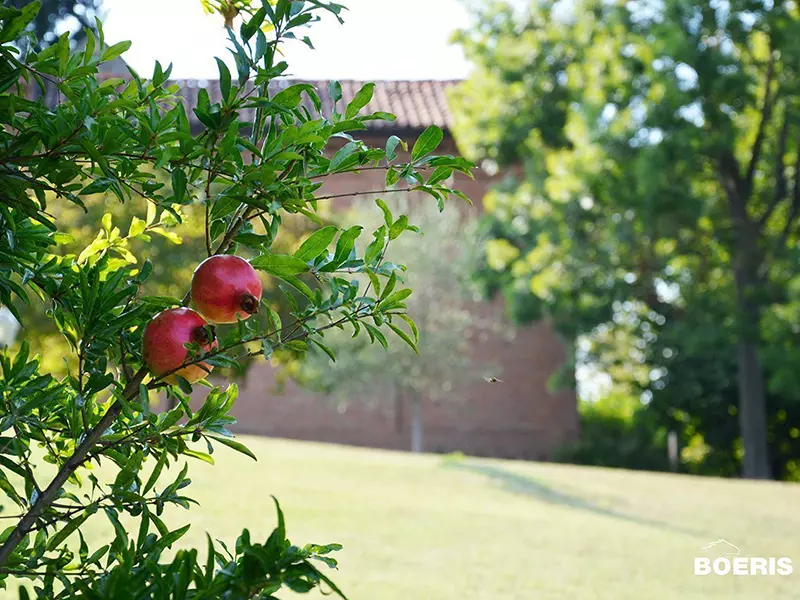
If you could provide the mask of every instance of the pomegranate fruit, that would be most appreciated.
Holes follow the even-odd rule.
[[[209,321],[218,324],[236,323],[238,319],[245,319],[257,312],[262,293],[262,283],[257,273],[247,261],[235,255],[219,255],[210,257],[202,262],[194,272],[191,287],[191,296],[195,306]]]
[[[197,343],[206,351],[219,347],[217,341],[208,330],[209,325],[201,315],[189,308],[175,308],[160,312],[146,326],[143,337],[143,357],[145,365],[154,376],[158,377],[175,369],[191,358],[191,355],[184,345],[190,343]],[[167,383],[177,384],[176,375],[182,377],[191,383],[201,380],[214,368],[203,362],[184,367],[164,378]]]

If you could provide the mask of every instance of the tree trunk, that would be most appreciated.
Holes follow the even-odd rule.
[[[424,451],[423,429],[422,401],[421,394],[414,390],[411,394],[411,451],[415,453],[419,453]]]
[[[392,384],[392,394],[394,398],[395,406],[395,430],[398,434],[402,433],[404,426],[404,399],[402,389],[398,389],[398,386]]]
[[[737,270],[736,275],[738,313],[741,321],[739,328],[738,355],[739,424],[744,446],[744,453],[742,473],[743,477],[755,479],[771,479],[771,472],[767,439],[766,404],[763,369],[758,355],[759,345],[758,338],[761,309],[752,297],[754,290],[742,268]]]
[[[771,479],[771,472],[767,439],[765,390],[763,371],[758,354],[761,339],[760,322],[763,299],[760,294],[763,283],[759,273],[764,260],[760,246],[761,226],[749,214],[747,203],[752,191],[752,180],[749,175],[744,180],[740,177],[738,165],[731,153],[722,157],[721,164],[722,185],[726,192],[734,234],[734,242],[731,252],[736,290],[738,350],[738,357],[739,425],[744,447],[742,474],[744,478]]]

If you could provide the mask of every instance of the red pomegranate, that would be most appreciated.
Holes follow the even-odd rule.
[[[143,355],[144,363],[152,374],[157,377],[178,367],[192,357],[184,345],[190,343],[198,343],[206,352],[219,346],[207,330],[208,324],[197,312],[187,308],[175,308],[160,312],[146,326],[143,337]],[[176,375],[181,376],[192,384],[206,377],[213,367],[205,363],[197,363],[180,369],[164,378],[167,383],[177,384]]]
[[[201,263],[194,272],[191,288],[191,294],[195,307],[211,322],[218,324],[236,323],[237,319],[245,319],[257,312],[262,293],[262,283],[257,273],[247,261],[235,255],[219,255],[210,257]]]

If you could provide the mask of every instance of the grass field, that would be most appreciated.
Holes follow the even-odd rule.
[[[192,495],[203,505],[190,513],[175,509],[167,522],[174,527],[192,522],[184,542],[204,547],[205,533],[232,542],[244,526],[264,539],[276,521],[270,494],[277,495],[286,513],[290,538],[295,544],[341,542],[345,549],[339,553],[340,570],[332,576],[352,600],[518,600],[769,599],[800,598],[800,485],[736,481],[547,464],[410,454],[258,438],[243,439],[259,457],[258,463],[220,447],[215,467],[198,462],[191,465]],[[693,557],[704,555],[703,546],[722,537],[740,548],[742,556],[789,556],[796,570],[791,576],[693,576]]]

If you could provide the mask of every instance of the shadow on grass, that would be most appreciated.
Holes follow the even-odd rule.
[[[704,532],[694,531],[672,523],[628,514],[599,506],[581,497],[559,491],[533,478],[513,473],[492,465],[470,463],[459,460],[446,460],[443,466],[483,475],[494,481],[502,484],[507,491],[526,496],[551,504],[565,506],[575,509],[634,523],[672,531],[694,536],[704,537],[708,535]]]

